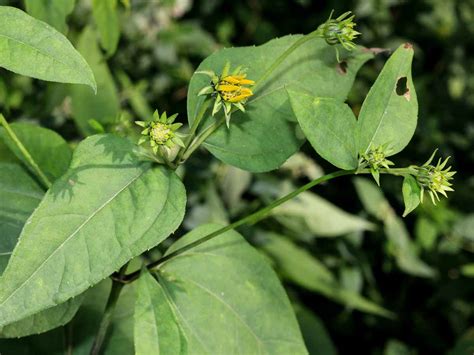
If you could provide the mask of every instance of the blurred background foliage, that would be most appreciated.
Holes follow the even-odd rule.
[[[233,2],[221,0],[136,0],[108,1],[112,8],[101,7],[100,1],[77,0],[70,14],[55,14],[53,9],[35,9],[35,1],[0,0],[0,4],[19,7],[48,22],[68,36],[94,69],[100,92],[95,97],[87,87],[60,85],[33,80],[0,69],[0,109],[10,120],[32,122],[55,130],[74,144],[86,135],[106,131],[134,137],[137,133],[132,120],[149,118],[155,108],[180,113],[180,119],[185,122],[187,84],[200,61],[222,46],[257,45],[286,34],[310,32],[327,19],[332,8],[337,14],[350,10],[354,12],[362,34],[358,44],[380,49],[379,54],[362,68],[347,101],[356,113],[388,56],[389,50],[406,41],[413,43],[416,50],[413,72],[420,107],[418,128],[410,146],[392,159],[400,166],[424,163],[436,146],[443,156],[451,156],[455,171],[455,192],[435,207],[428,201],[406,218],[402,219],[401,178],[382,177],[382,190],[366,178],[342,179],[305,193],[274,211],[271,217],[241,230],[251,243],[257,246],[279,273],[293,302],[309,351],[314,354],[356,353],[387,354],[472,354],[474,347],[474,179],[471,174],[474,158],[474,2],[463,0],[363,0],[341,1],[281,0],[246,0]],[[203,150],[195,155],[181,172],[188,188],[188,212],[181,233],[207,222],[228,223],[253,211],[300,185],[333,169],[306,146],[277,171],[264,174],[253,174],[221,164]],[[5,147],[0,143],[0,155]]]

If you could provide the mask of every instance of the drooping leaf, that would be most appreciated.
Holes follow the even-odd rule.
[[[246,113],[233,112],[230,130],[223,126],[205,141],[205,147],[220,160],[245,170],[257,172],[268,171],[276,168],[297,151],[304,141],[295,124],[295,119],[286,92],[287,87],[297,88],[315,96],[334,98],[343,101],[351,87],[356,73],[362,64],[372,57],[371,53],[362,49],[355,50],[350,57],[345,58],[347,65],[345,74],[339,69],[334,50],[321,39],[315,39],[307,42],[290,55],[284,62],[255,93],[246,104]],[[215,53],[202,62],[197,71],[210,70],[220,74],[226,62],[230,62],[233,68],[241,65],[247,68],[248,78],[256,81],[287,48],[300,39],[301,35],[292,35],[273,40],[261,46],[224,49]],[[205,75],[195,73],[191,80],[188,92],[188,119],[192,123],[203,99],[197,95],[202,88],[209,84],[209,78]],[[217,118],[209,118],[205,124],[212,122]]]
[[[415,244],[411,238],[402,219],[395,214],[395,212],[387,201],[379,187],[367,179],[357,177],[354,181],[358,195],[367,211],[383,222],[384,226],[384,231],[390,247],[389,249],[391,253],[395,258],[398,266],[402,271],[415,276],[431,278],[436,276],[436,271],[422,260],[418,257]]]
[[[288,91],[293,111],[306,137],[318,154],[332,164],[341,169],[349,170],[357,168],[358,164],[356,144],[356,127],[357,121],[352,111],[347,104],[333,98],[325,98],[315,97],[304,92],[290,89]]]
[[[392,313],[374,302],[367,299],[355,292],[344,288],[337,281],[327,267],[303,249],[298,247],[282,236],[275,233],[266,233],[260,235],[261,241],[260,247],[274,259],[277,268],[285,278],[305,288],[323,295],[334,301],[363,312],[376,314],[381,316],[392,317]]]
[[[398,153],[408,144],[415,130],[417,122],[418,108],[417,98],[411,75],[411,66],[414,52],[411,44],[406,43],[398,48],[388,60],[368,94],[362,106],[358,121],[358,150],[362,155],[371,147],[375,148],[382,145],[387,144],[390,149],[389,156]]]
[[[84,135],[92,134],[95,132],[88,121],[95,120],[103,124],[114,122],[118,115],[120,106],[116,86],[96,40],[96,35],[91,27],[86,27],[80,35],[77,45],[78,50],[85,58],[91,67],[97,81],[97,95],[79,86],[74,86],[70,87],[73,117],[79,129]]]
[[[182,353],[185,345],[185,340],[181,345],[181,332],[177,323],[177,320],[161,286],[157,281],[148,271],[143,271],[138,282],[138,287],[134,318],[134,331],[135,355],[162,354],[168,354],[172,355]]]
[[[309,310],[297,304],[294,308],[304,339],[307,348],[310,354],[333,355],[337,354],[336,348],[332,340],[321,319]]]
[[[115,53],[118,43],[120,35],[119,19],[117,5],[117,0],[92,0],[92,11],[99,33],[101,45],[106,51],[109,57]]]
[[[134,152],[135,145],[125,139],[110,135],[89,137],[77,147],[69,170],[62,178],[55,182],[27,223],[0,282],[0,325],[5,325],[65,301],[79,294],[120,268],[125,262],[158,244],[173,232],[182,221],[185,205],[185,193],[183,185],[175,173],[161,167],[155,168],[140,159]],[[27,302],[33,298],[36,302]]]
[[[414,177],[410,175],[406,175],[403,181],[402,192],[405,205],[405,209],[403,214],[403,218],[404,217],[414,210],[420,203],[420,195],[421,189]]]
[[[84,299],[80,308],[71,322],[65,327],[57,328],[48,332],[17,339],[0,339],[0,348],[3,355],[27,355],[36,354],[63,355],[73,350],[73,355],[89,355],[93,343],[103,315],[111,286],[111,279],[106,279],[80,296]],[[135,282],[122,288],[117,304],[101,353],[105,355],[128,354],[133,354],[133,307],[135,300]]]
[[[19,74],[49,81],[89,85],[95,92],[97,88],[93,73],[87,63],[64,36],[49,25],[30,16],[16,8],[5,6],[0,6],[0,66]]]
[[[42,333],[66,324],[73,318],[80,306],[84,298],[84,294],[82,294],[61,304],[32,315],[28,317],[0,328],[0,338],[17,338]]]
[[[75,0],[25,0],[26,11],[32,16],[47,23],[55,28],[59,31],[63,33],[67,33],[67,28],[66,19],[69,14],[73,11],[75,4]]]
[[[305,354],[306,350],[290,303],[278,279],[265,260],[235,231],[230,231],[201,245],[171,259],[160,267],[156,274],[160,285],[170,307],[173,311],[190,353],[203,354],[217,354],[226,353],[229,349],[238,354],[266,353],[271,354]],[[169,253],[218,229],[219,225],[204,225],[183,236],[167,251]]]
[[[432,278],[436,276],[436,271],[418,257],[415,246],[410,236],[402,219],[394,214],[388,217],[384,222],[384,231],[392,247],[392,252],[395,257],[399,268],[406,273],[421,277]]]
[[[69,166],[72,154],[72,151],[66,141],[60,135],[53,131],[39,126],[25,123],[12,123],[10,126],[19,139],[28,151],[34,160],[45,174],[52,180],[57,179],[65,173]],[[20,160],[28,167],[31,168],[29,164],[15,143],[6,133],[4,129],[0,128],[0,137],[17,157]]]
[[[35,180],[19,165],[10,163],[0,163],[0,262],[0,275],[2,274],[9,260],[25,222],[40,202],[44,194],[43,190]]]
[[[330,202],[311,192],[307,191],[300,194],[293,199],[272,210],[272,216],[303,239],[311,239],[315,236],[320,237],[335,237],[358,231],[371,230],[374,228],[373,224],[361,217],[349,213],[341,209]],[[274,191],[266,191],[260,186],[266,182],[262,182],[262,184],[254,186],[254,190],[268,203],[272,200],[280,197],[296,189],[292,184],[284,183],[279,183],[273,186]]]

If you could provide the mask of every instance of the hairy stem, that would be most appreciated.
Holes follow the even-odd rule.
[[[204,115],[208,108],[212,100],[206,99],[201,105],[200,109],[197,115],[194,120],[190,129],[189,134],[184,142],[185,147],[180,149],[177,156],[176,160],[175,160],[177,164],[179,164],[184,154],[189,148],[192,142],[198,128],[204,116]]]
[[[0,122],[10,137],[18,148],[25,159],[29,164],[39,179],[46,189],[50,188],[52,184],[51,182],[43,172],[22,143],[11,128],[4,116],[0,112]]]
[[[90,352],[90,355],[98,355],[105,340],[116,306],[120,293],[124,285],[125,284],[112,277],[112,287],[109,295],[104,313],[95,339]],[[124,275],[127,267],[128,263],[122,267],[118,273],[119,277]]]
[[[185,152],[182,157],[183,161],[187,160],[196,149],[215,131],[225,122],[225,118],[221,118],[210,125],[203,131],[197,136],[195,141]]]

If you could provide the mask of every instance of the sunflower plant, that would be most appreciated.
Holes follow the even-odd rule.
[[[109,74],[99,44],[110,57],[118,47],[120,33],[103,32],[102,12],[119,24],[115,7],[101,7],[93,1],[99,36],[91,25],[84,28],[75,46],[58,30],[15,7],[0,6],[0,66],[12,72],[46,81],[72,84],[67,97],[73,108],[77,135],[87,137],[68,142],[53,130],[16,121],[13,113],[8,120],[1,113],[0,154],[1,237],[0,262],[0,337],[0,354],[11,354],[22,346],[34,353],[53,353],[55,345],[73,351],[119,354],[228,354],[304,354],[308,352],[291,303],[272,265],[243,235],[253,225],[276,211],[278,207],[319,184],[344,176],[371,174],[378,184],[384,186],[383,175],[402,176],[406,214],[416,209],[426,191],[434,203],[452,189],[453,172],[446,159],[432,165],[433,157],[421,166],[398,167],[390,158],[405,148],[417,127],[418,105],[410,68],[414,54],[413,46],[405,42],[393,51],[361,106],[358,119],[345,101],[358,71],[375,53],[354,43],[358,34],[352,13],[330,18],[309,34],[285,36],[256,47],[219,49],[198,66],[187,87],[187,118],[177,122],[177,114],[169,115],[161,108],[152,114],[129,92],[130,102],[141,118],[133,117],[116,96],[104,96],[115,84],[103,85]],[[225,224],[205,224],[192,228],[182,221],[189,217],[186,204],[195,197],[188,192],[201,167],[196,152],[208,152],[222,163],[250,174],[276,170],[300,150],[306,141],[314,148],[314,155],[329,162],[335,169],[277,197],[266,205]],[[393,318],[393,313],[379,299],[368,299],[358,295],[355,303],[348,303],[348,292],[334,295],[337,302],[380,317]],[[112,102],[119,105],[136,129],[129,126],[119,135],[107,130],[111,115],[101,116],[98,108],[109,109]],[[338,61],[345,60],[347,67],[343,76]],[[97,135],[90,122],[105,132]],[[126,333],[131,349],[122,344]],[[37,341],[45,346],[38,351]]]

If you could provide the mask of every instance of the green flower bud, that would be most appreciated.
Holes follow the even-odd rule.
[[[355,16],[354,15],[350,16],[351,12],[350,11],[343,14],[336,19],[332,19],[332,11],[328,20],[323,24],[318,27],[322,32],[324,38],[328,44],[333,45],[340,43],[346,50],[351,50],[356,47],[353,41],[360,33],[353,28],[357,25],[353,20]]]
[[[359,160],[359,169],[363,169],[369,167],[371,173],[375,180],[378,185],[380,185],[379,181],[380,171],[379,173],[380,168],[384,168],[389,169],[390,166],[395,164],[385,157],[391,153],[391,149],[386,146],[388,145],[381,145],[376,147],[370,146],[366,153],[362,154]]]
[[[438,194],[441,194],[447,198],[446,192],[450,191],[454,191],[450,182],[453,178],[456,172],[451,170],[451,165],[445,169],[447,163],[450,157],[447,157],[443,162],[441,157],[435,167],[431,163],[436,153],[436,150],[426,163],[419,167],[418,166],[412,167],[416,173],[415,177],[421,188],[420,200],[423,201],[424,190],[426,190],[430,196],[433,204],[440,200]]]
[[[155,154],[159,153],[168,156],[170,152],[170,149],[176,145],[184,147],[184,144],[180,137],[179,133],[176,131],[183,125],[180,123],[173,123],[178,114],[168,117],[165,111],[161,116],[156,110],[151,121],[135,121],[135,123],[145,129],[141,131],[142,136],[138,142],[138,144],[142,144],[146,142],[149,142],[152,149]]]

